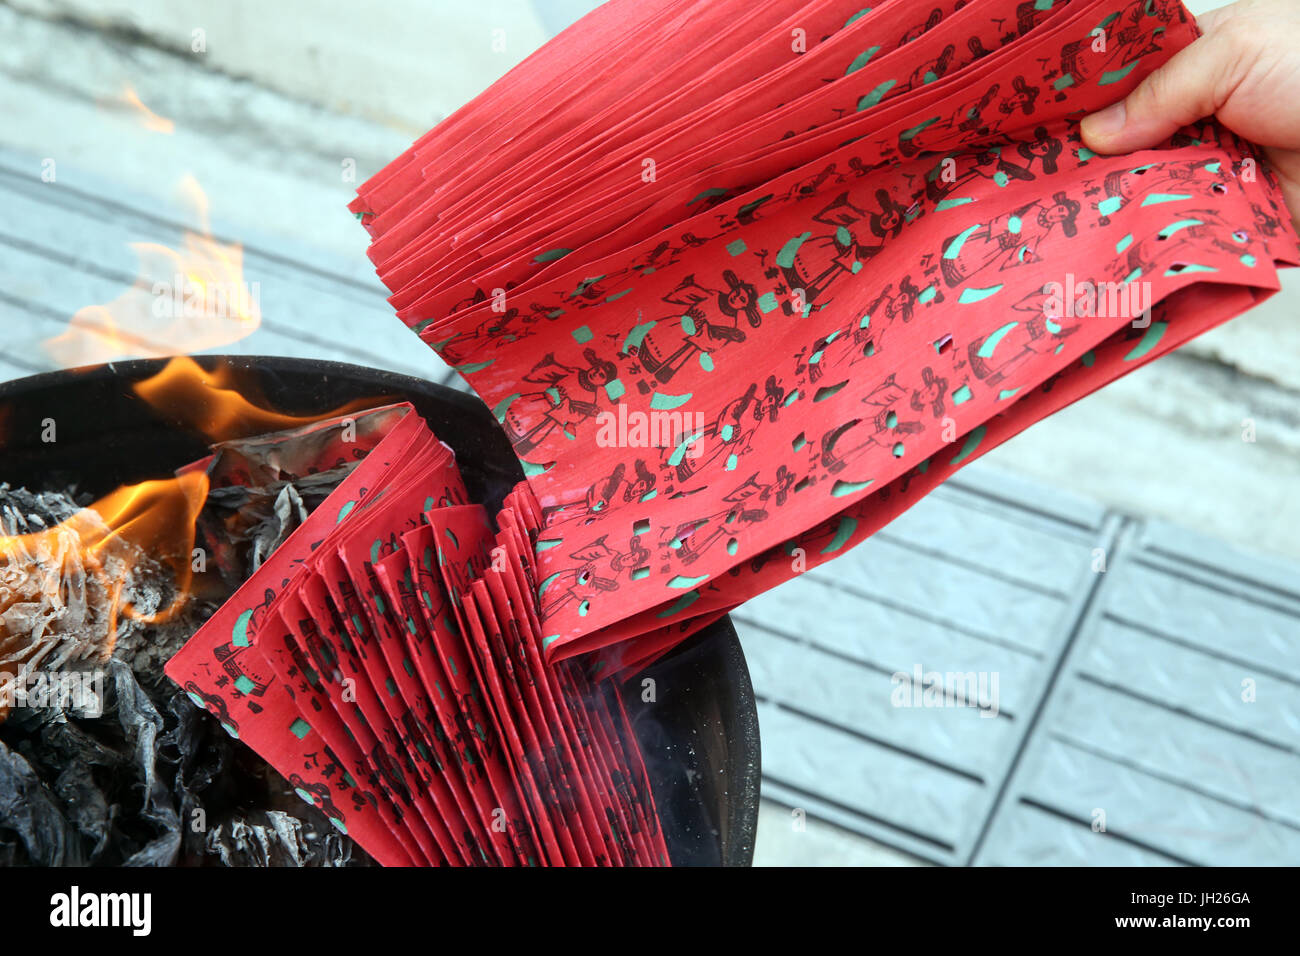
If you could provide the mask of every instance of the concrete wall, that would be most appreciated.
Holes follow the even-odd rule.
[[[376,3],[348,0],[13,0],[12,7],[46,17],[62,17],[136,38],[202,61],[210,69],[256,80],[261,85],[338,112],[349,113],[398,126],[415,136],[456,109],[539,46],[549,36],[538,11],[528,0],[380,0]],[[552,22],[575,9],[573,2],[541,7]],[[201,38],[205,49],[195,53],[196,38]]]

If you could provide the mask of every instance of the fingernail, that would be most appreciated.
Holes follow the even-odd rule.
[[[1123,129],[1126,119],[1126,110],[1124,101],[1120,101],[1109,106],[1102,110],[1085,117],[1082,123],[1085,133],[1090,136],[1108,136],[1116,133]]]

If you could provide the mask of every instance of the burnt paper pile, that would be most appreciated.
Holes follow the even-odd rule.
[[[641,758],[620,699],[609,684],[596,684],[576,662],[544,665],[534,558],[541,513],[527,486],[516,488],[495,517],[469,500],[453,454],[406,403],[266,437],[266,442],[311,449],[319,471],[347,470],[347,477],[260,562],[260,567],[167,665],[167,675],[289,780],[298,793],[384,865],[665,865],[669,862]],[[214,488],[274,488],[287,462],[246,439],[193,466],[207,469]]]
[[[855,546],[957,470],[1045,416],[1177,347],[1278,291],[1277,267],[1297,263],[1297,239],[1275,183],[1253,148],[1211,120],[1186,127],[1158,148],[1126,156],[1096,156],[1081,144],[1077,119],[1118,99],[1197,36],[1196,24],[1176,0],[884,0],[612,0],[551,41],[365,184],[351,207],[373,238],[370,253],[400,318],[462,374],[506,429],[541,508],[536,559],[547,660],[595,653],[613,669],[636,667],[750,597]]]

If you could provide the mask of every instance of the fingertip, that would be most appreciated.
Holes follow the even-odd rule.
[[[1093,118],[1089,116],[1080,121],[1080,136],[1083,146],[1095,154],[1108,155],[1118,151],[1111,144],[1110,138],[1098,134],[1095,130],[1095,125],[1089,121]]]
[[[1081,136],[1087,148],[1097,153],[1110,153],[1120,151],[1115,145],[1125,126],[1127,110],[1123,100],[1083,118],[1080,125]]]

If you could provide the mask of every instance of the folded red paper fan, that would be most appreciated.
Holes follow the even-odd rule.
[[[643,764],[621,704],[609,683],[595,684],[581,666],[543,664],[536,609],[535,542],[537,507],[526,485],[512,493],[493,522],[481,505],[470,504],[453,456],[409,405],[397,404],[266,439],[322,454],[292,465],[305,474],[344,460],[357,462],[349,474],[167,665],[166,673],[292,783],[298,793],[384,865],[661,865],[669,861]],[[202,464],[226,483],[252,479],[222,448]]]

